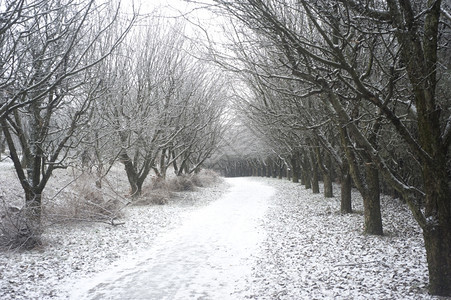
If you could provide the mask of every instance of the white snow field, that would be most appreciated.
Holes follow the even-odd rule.
[[[27,252],[0,252],[0,299],[445,299],[427,295],[428,274],[421,232],[405,205],[388,197],[383,197],[382,202],[385,235],[381,237],[364,235],[361,199],[357,193],[353,193],[354,214],[344,215],[339,214],[339,191],[336,185],[335,198],[327,199],[286,180],[263,178],[233,178],[220,185],[185,194],[184,199],[162,206],[127,207],[124,219],[125,225],[115,226],[96,223],[60,224],[49,227],[44,236],[44,245],[39,249]]]

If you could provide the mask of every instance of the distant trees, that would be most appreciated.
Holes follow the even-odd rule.
[[[224,79],[212,72],[207,65],[191,56],[194,52],[193,43],[184,34],[184,24],[157,18],[143,21],[134,29],[129,41],[121,46],[119,50],[104,63],[108,72],[101,73],[109,92],[104,94],[96,112],[97,118],[103,121],[97,124],[110,135],[105,135],[106,149],[114,149],[109,157],[120,161],[124,166],[130,186],[130,193],[134,196],[140,196],[144,182],[152,170],[158,177],[165,178],[168,168],[172,167],[177,175],[198,170],[206,158],[210,156],[221,136],[222,126],[221,116],[225,108],[226,88]]]
[[[443,1],[356,1],[352,0],[328,1],[243,1],[235,2],[215,0],[220,14],[230,18],[231,30],[234,34],[231,48],[237,55],[221,56],[221,64],[236,72],[243,74],[253,95],[245,101],[253,112],[250,119],[265,137],[294,145],[292,156],[300,159],[312,177],[313,189],[318,169],[327,183],[332,159],[342,175],[342,182],[349,182],[349,173],[363,197],[365,210],[365,232],[372,234],[382,234],[379,197],[381,186],[388,186],[406,201],[417,221],[423,229],[430,276],[430,293],[438,295],[451,295],[451,260],[448,252],[451,247],[451,204],[449,186],[451,125],[450,112],[443,108],[451,106],[445,87],[449,81],[449,47],[450,31],[449,6]]]

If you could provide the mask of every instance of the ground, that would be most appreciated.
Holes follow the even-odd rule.
[[[343,216],[339,212],[338,186],[334,186],[336,198],[327,199],[289,181],[266,178],[234,178],[208,188],[200,188],[194,192],[183,193],[166,205],[127,207],[122,217],[123,225],[113,226],[102,223],[72,222],[54,224],[46,229],[43,246],[30,252],[10,251],[0,254],[0,299],[102,299],[102,295],[109,299],[331,299],[443,299],[427,295],[428,274],[421,231],[405,205],[398,200],[383,196],[382,201],[385,236],[379,237],[364,235],[361,197],[353,192],[353,214]],[[153,290],[144,294],[130,294],[140,290]],[[116,293],[111,294],[114,286]]]
[[[277,186],[277,192],[269,208],[263,225],[267,234],[254,270],[254,280],[251,285],[253,298],[260,299],[436,299],[427,294],[428,273],[421,230],[414,220],[406,206],[397,199],[384,196],[382,200],[382,211],[385,236],[372,236],[363,234],[363,219],[361,198],[355,190],[353,194],[355,214],[343,215],[339,213],[339,198],[326,199],[320,194],[314,195],[299,186],[293,187],[292,182],[267,180],[269,184]],[[339,195],[338,186],[335,186],[335,196]]]

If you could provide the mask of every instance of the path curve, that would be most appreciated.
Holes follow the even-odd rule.
[[[274,188],[247,178],[226,179],[231,186],[230,190],[218,200],[205,207],[189,213],[182,226],[163,234],[147,252],[139,254],[129,261],[125,261],[111,269],[77,284],[70,299],[236,299],[245,286],[246,279],[251,275],[253,260],[259,244],[264,239],[264,233],[259,226],[268,206],[268,201],[275,193]]]

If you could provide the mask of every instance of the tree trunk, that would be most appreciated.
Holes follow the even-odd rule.
[[[314,167],[313,166],[311,182],[312,191],[315,195],[316,194],[320,193],[319,185],[319,181],[317,169]]]
[[[97,188],[101,189],[102,187],[102,180],[104,175],[103,172],[103,164],[101,160],[99,158],[97,163],[96,170],[96,177],[95,184]]]
[[[332,165],[331,161],[330,156],[326,154],[322,155],[320,150],[319,143],[315,142],[312,142],[311,145],[315,154],[316,158],[316,164],[319,168],[321,171],[323,179],[324,190],[324,194],[325,198],[332,198],[333,196],[332,177]],[[314,157],[312,157],[312,160],[314,160]]]
[[[302,171],[303,178],[305,185],[305,189],[309,189],[312,188],[311,175],[311,170],[309,161],[307,155],[304,158],[303,162]]]
[[[351,177],[349,173],[349,170],[347,168],[342,171],[341,176],[341,213],[347,214],[348,213],[352,213],[352,196],[351,198],[352,184]]]
[[[130,188],[130,195],[133,197],[139,197],[140,195],[140,190],[138,186],[138,179],[136,175],[137,174],[127,172],[127,177],[129,182]]]
[[[333,183],[332,185],[333,177],[333,167],[331,157],[328,155],[326,155],[327,168],[324,169],[323,175],[324,191],[324,195],[326,198],[330,198],[334,197],[333,192]]]
[[[298,183],[299,181],[299,170],[297,158],[295,154],[293,154],[290,158],[292,173],[292,182],[294,183]]]
[[[136,191],[131,195],[135,195],[133,196],[138,197],[142,195],[142,190],[143,182],[139,180],[138,180],[136,184]]]
[[[162,178],[165,179],[166,177],[167,170],[166,163],[166,149],[163,149],[161,152],[160,161],[159,166],[160,164],[160,173]]]
[[[16,239],[21,243],[20,248],[30,249],[34,248],[38,244],[40,244],[40,237],[42,233],[42,225],[41,221],[42,209],[42,198],[41,193],[36,192],[31,189],[27,189],[25,192],[25,208],[24,223],[19,223],[20,228],[18,230]]]
[[[375,165],[372,162],[370,158],[365,159],[364,163],[365,165],[365,180],[364,180],[357,162],[357,158],[351,144],[346,128],[342,127],[340,129],[340,136],[342,147],[345,152],[350,174],[361,195],[362,195],[364,207],[364,230],[366,234],[383,235],[382,226],[382,222],[380,208],[379,172]]]
[[[429,276],[429,293],[433,295],[446,296],[451,296],[451,225],[449,222],[446,226],[441,225],[439,226],[435,225],[423,230],[423,234],[427,256]]]
[[[379,172],[377,168],[371,163],[366,163],[365,169],[366,173],[367,187],[367,191],[363,193],[364,211],[364,228],[365,233],[373,235],[383,235],[382,222],[380,207],[380,200],[379,177]]]
[[[3,137],[3,132],[0,128],[0,154],[1,154],[5,153],[6,149],[5,140]]]
[[[324,190],[324,194],[325,198],[330,198],[334,197],[333,194],[333,189],[332,180],[330,174],[324,174],[323,176]]]
[[[451,207],[450,192],[448,184],[448,179],[445,155],[436,152],[433,157],[435,164],[431,165],[423,164],[423,174],[426,194],[425,205],[425,215],[427,222],[426,226],[423,230],[424,239],[427,256],[429,275],[429,293],[433,295],[447,296],[451,296]]]
[[[272,175],[272,165],[270,161],[267,161],[266,168],[266,177],[270,178]]]
[[[172,164],[174,169],[174,173],[177,174],[178,172],[178,167],[177,162],[176,155],[175,151],[171,151],[172,158],[173,160]]]
[[[27,218],[27,222],[30,222],[31,228],[34,230],[39,230],[41,227],[42,202],[42,198],[41,194],[36,192],[31,189],[25,191],[25,205]]]
[[[312,155],[311,168],[312,172],[311,181],[312,192],[315,194],[316,194],[320,193],[319,184],[319,180],[318,167],[314,159],[313,154]]]
[[[120,158],[120,162],[124,165],[124,168],[126,172],[127,178],[129,182],[130,188],[130,195],[133,197],[137,197],[141,195],[141,190],[138,186],[138,180],[139,180],[137,172],[136,172],[134,167],[132,161],[125,151],[126,150],[122,150],[122,152],[119,157]]]
[[[285,166],[283,162],[281,162],[281,164],[278,168],[278,179],[283,179],[283,175]]]

